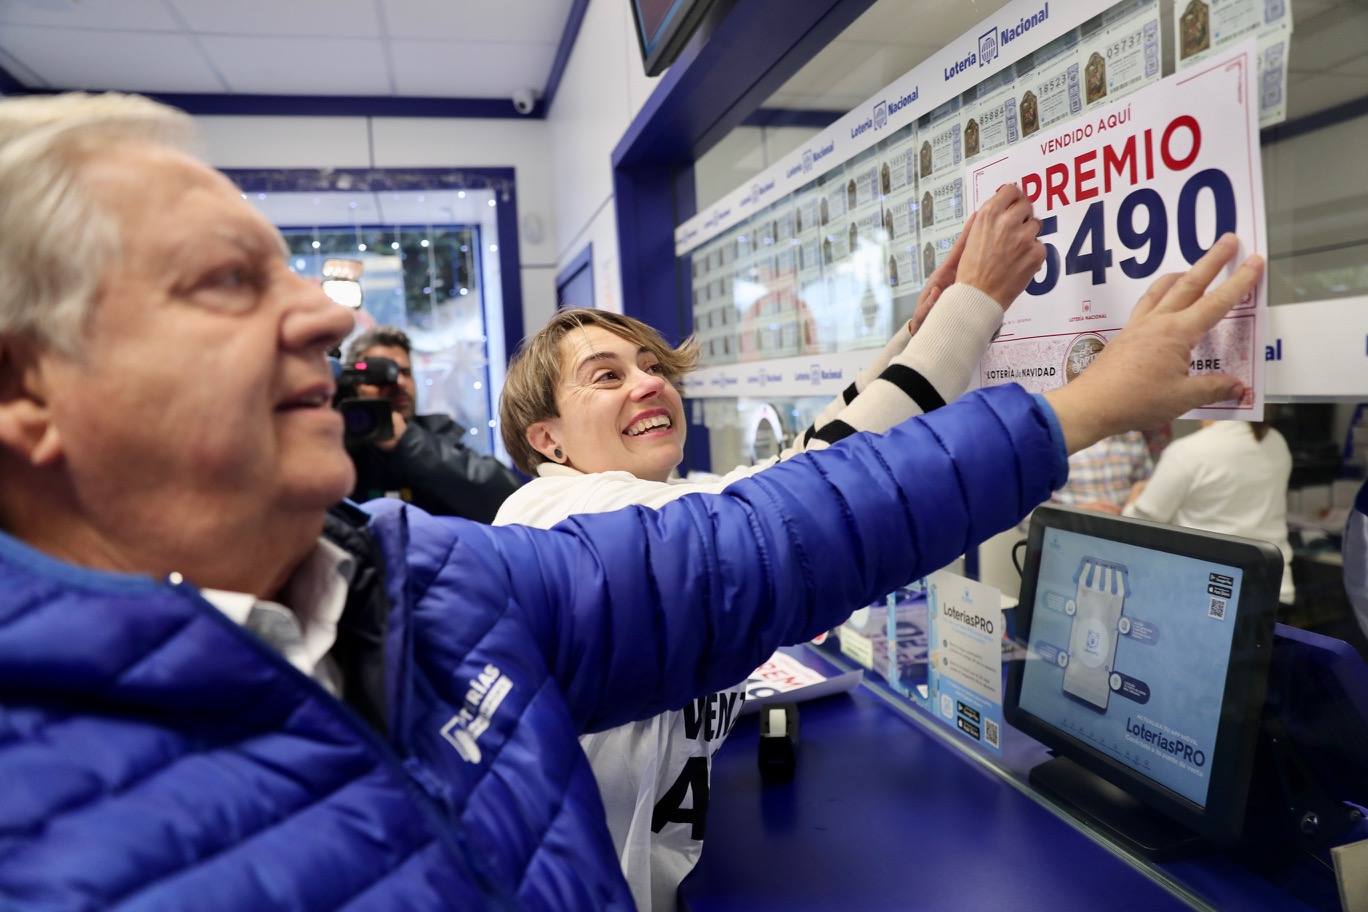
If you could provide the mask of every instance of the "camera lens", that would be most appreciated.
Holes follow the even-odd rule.
[[[375,415],[371,410],[360,408],[342,409],[346,436],[355,439],[362,439],[370,437],[377,429],[377,420]]]

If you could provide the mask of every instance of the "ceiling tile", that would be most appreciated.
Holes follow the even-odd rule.
[[[170,0],[191,31],[243,35],[291,35],[343,37],[376,37],[379,33],[379,21],[374,0],[231,0]]]
[[[382,0],[388,35],[400,38],[454,38],[462,41],[517,42],[558,45],[571,8],[571,0],[461,0],[457,3],[438,0]]]
[[[475,44],[433,41],[424,42],[395,40],[391,43],[398,94],[402,96],[493,97],[510,98],[515,90],[531,88],[539,93],[546,83],[555,51],[554,45],[501,44],[487,43]]]
[[[0,0],[0,23],[7,24],[133,30],[179,30],[178,23],[160,0]]]
[[[44,79],[52,87],[71,89],[112,89],[149,92],[221,92],[224,88],[189,36],[166,33],[119,32],[9,26],[0,33],[0,45]]]
[[[198,40],[234,93],[253,94],[338,95],[389,95],[391,90],[380,42],[376,40],[337,38],[296,38],[236,37],[203,35]]]

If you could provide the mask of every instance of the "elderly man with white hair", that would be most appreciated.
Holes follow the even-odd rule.
[[[438,519],[396,502],[328,512],[353,484],[324,353],[350,330],[351,316],[287,267],[279,235],[222,176],[187,154],[186,117],[137,97],[61,96],[0,101],[0,680],[0,907],[30,909],[582,909],[631,908],[578,734],[653,715],[735,682],[780,644],[801,641],[1015,521],[1064,481],[1066,452],[1239,391],[1231,378],[1187,376],[1190,347],[1256,282],[1262,264],[1252,258],[1212,293],[1203,293],[1237,246],[1225,238],[1182,280],[1162,279],[1140,303],[1134,321],[1080,379],[1042,399],[1010,386],[974,394],[879,437],[858,434],[820,454],[799,457],[717,495],[569,520],[549,532]]]

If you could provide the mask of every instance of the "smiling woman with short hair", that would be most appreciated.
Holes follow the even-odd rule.
[[[928,280],[913,317],[848,388],[827,406],[809,429],[779,456],[704,482],[670,479],[683,457],[686,426],[680,383],[698,360],[692,339],[673,348],[652,328],[632,318],[601,310],[575,309],[560,312],[524,345],[509,367],[501,403],[501,425],[506,448],[520,468],[537,477],[505,501],[494,522],[548,528],[575,514],[606,512],[630,505],[657,507],[690,493],[716,494],[734,482],[808,449],[823,449],[860,430],[883,431],[908,418],[939,407],[966,390],[984,348],[1002,323],[1004,308],[1021,292],[1038,262],[1029,248],[1036,227],[1020,191],[1006,190],[969,224],[945,262]],[[602,793],[613,839],[637,905],[648,912],[674,910],[677,887],[699,858],[705,829],[710,758],[723,741],[744,697],[740,686],[696,700],[690,707],[580,738]],[[979,244],[966,253],[975,233]]]

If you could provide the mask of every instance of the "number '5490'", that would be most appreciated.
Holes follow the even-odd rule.
[[[1170,220],[1164,199],[1155,189],[1138,188],[1123,198],[1116,211],[1116,235],[1126,250],[1136,255],[1126,257],[1116,264],[1128,278],[1145,279],[1155,273],[1164,261],[1170,240]],[[1233,187],[1227,174],[1215,167],[1193,173],[1183,185],[1177,199],[1175,224],[1178,246],[1185,261],[1192,265],[1210,248],[1202,246],[1197,236],[1196,209],[1203,193],[1210,193],[1215,213],[1215,238],[1235,230],[1237,217]],[[1105,200],[1097,200],[1088,206],[1063,259],[1063,275],[1089,274],[1093,285],[1105,283],[1108,269],[1113,266],[1113,252],[1107,241]],[[1040,236],[1046,247],[1045,271],[1027,286],[1027,294],[1044,295],[1053,290],[1061,274],[1060,249],[1045,239],[1058,231],[1058,216],[1049,216],[1041,220]]]

